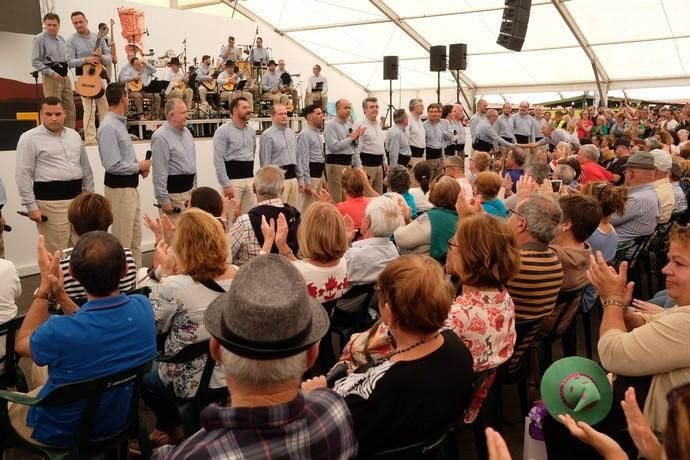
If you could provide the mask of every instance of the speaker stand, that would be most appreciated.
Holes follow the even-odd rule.
[[[437,103],[441,104],[440,103],[440,71],[438,71],[437,74],[437,91],[436,89],[437,97]]]
[[[392,96],[393,92],[392,87],[392,80],[389,80],[389,102],[386,114],[383,119],[389,118],[389,127],[392,128],[393,126],[393,113],[395,109],[394,105],[392,103]]]

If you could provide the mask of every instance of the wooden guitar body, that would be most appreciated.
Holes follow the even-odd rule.
[[[83,97],[97,98],[103,95],[104,91],[101,81],[101,74],[104,73],[104,66],[100,63],[94,65],[90,64],[85,64],[82,69],[83,73],[77,80],[75,86],[78,94]]]

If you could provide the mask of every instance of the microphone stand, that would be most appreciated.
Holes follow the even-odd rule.
[[[186,37],[183,41],[183,57],[184,73],[186,74],[188,69],[187,66],[187,49],[186,44],[187,46],[187,42]]]
[[[41,105],[41,100],[38,83],[38,74],[44,70],[51,68],[51,65],[46,65],[46,66],[40,69],[30,72],[30,74],[34,79],[36,98],[37,109],[37,113],[40,113]]]

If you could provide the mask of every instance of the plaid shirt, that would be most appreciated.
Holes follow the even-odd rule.
[[[661,205],[656,191],[656,187],[654,183],[648,183],[646,184],[629,188],[629,197],[625,206],[625,210],[622,216],[615,214],[610,216],[609,221],[615,228],[618,235],[618,243],[631,240],[640,236],[653,234],[659,218],[661,214]]]
[[[232,226],[230,230],[230,246],[233,264],[240,266],[259,254],[261,250],[261,246],[252,227],[248,214],[242,214]],[[255,206],[266,205],[272,205],[281,208],[284,204],[281,198],[276,198],[260,202]]]
[[[177,447],[167,445],[160,448],[154,454],[153,459],[269,459],[273,460],[288,459],[351,459],[357,456],[357,442],[354,436],[351,415],[345,402],[339,395],[329,389],[317,389],[304,396],[300,393],[292,402],[272,406],[248,408],[224,408],[213,404],[202,412],[202,429]]]

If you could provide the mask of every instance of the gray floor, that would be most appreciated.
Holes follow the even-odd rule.
[[[504,422],[503,433],[514,460],[522,459],[523,435],[524,426],[519,407],[516,385],[505,385],[503,389],[503,399],[504,403],[503,414]],[[465,429],[458,436],[459,449],[462,460],[473,460],[478,459],[474,445],[472,429]],[[32,294],[38,286],[39,276],[29,276],[22,278],[23,295],[18,299],[19,314],[25,313],[31,301]],[[578,352],[579,356],[585,356],[582,325],[578,322]],[[14,451],[5,456],[9,459],[14,458],[18,460],[35,458],[22,452]],[[559,342],[553,347],[553,356],[554,360],[562,357],[562,349]],[[25,375],[29,376],[30,361],[22,358],[20,365],[25,370]],[[152,430],[153,419],[152,415],[146,411],[145,420]],[[144,254],[144,264],[150,264],[151,253]],[[595,344],[598,337],[598,328],[594,326],[593,331]]]

